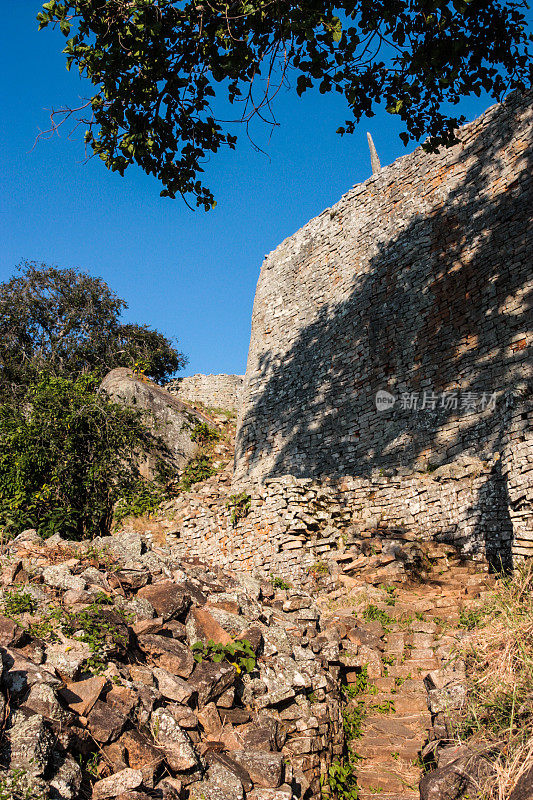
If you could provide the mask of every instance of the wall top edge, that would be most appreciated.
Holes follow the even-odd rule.
[[[397,172],[403,170],[405,163],[411,160],[415,160],[430,155],[424,152],[422,143],[409,153],[401,155],[388,165],[384,165],[378,173],[371,175],[363,181],[355,184],[342,195],[338,201],[309,220],[296,231],[287,237],[264,257],[263,268],[268,268],[268,262],[273,256],[284,248],[288,242],[292,240],[308,228],[313,226],[324,217],[335,214],[345,203],[362,194],[373,185],[384,186],[394,181]],[[462,146],[462,139],[467,137],[471,129],[477,127],[482,128],[489,121],[492,116],[502,110],[507,106],[516,101],[520,94],[516,91],[512,91],[501,103],[496,103],[490,106],[476,118],[459,127],[457,131],[459,142],[449,148],[450,151],[459,150]],[[533,95],[533,89],[524,91],[524,95]],[[441,148],[441,152],[446,148]]]

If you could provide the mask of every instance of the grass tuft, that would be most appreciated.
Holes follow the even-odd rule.
[[[521,774],[533,766],[533,563],[517,569],[512,576],[501,579],[489,599],[477,608],[462,617],[463,626],[470,631],[462,652],[467,672],[467,703],[457,731],[458,738],[466,740],[478,750],[498,754],[492,758],[494,773],[483,788],[486,797],[492,800],[504,800],[508,798]]]

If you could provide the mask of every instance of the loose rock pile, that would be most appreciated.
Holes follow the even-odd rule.
[[[185,560],[175,561],[166,550],[148,549],[138,533],[127,532],[86,543],[68,543],[56,535],[44,543],[33,530],[17,537],[1,559],[3,591],[0,600],[0,644],[3,664],[1,704],[5,720],[0,781],[27,783],[30,797],[69,800],[79,797],[131,800],[188,798],[192,800],[278,800],[319,795],[319,778],[344,748],[338,685],[340,666],[334,628],[322,629],[319,614],[310,596],[297,590],[275,590],[270,583]],[[249,654],[232,654],[236,643],[244,641]]]

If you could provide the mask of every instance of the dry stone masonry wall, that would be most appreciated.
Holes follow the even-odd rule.
[[[504,480],[499,474],[499,463],[464,458],[430,472],[401,477],[347,478],[328,483],[287,476],[271,479],[251,490],[249,514],[233,524],[231,518],[232,507],[227,502],[231,477],[229,470],[210,479],[193,492],[169,502],[162,512],[162,520],[153,522],[156,530],[162,526],[166,533],[165,538],[176,558],[197,557],[209,559],[221,565],[263,576],[275,575],[303,585],[317,572],[340,570],[346,574],[361,567],[370,568],[370,580],[376,565],[367,556],[380,555],[376,563],[387,565],[390,580],[405,581],[423,564],[427,555],[450,552],[469,560],[499,563],[501,558],[508,562],[512,532],[511,523],[498,494],[505,493]],[[480,494],[486,501],[479,503]]]
[[[216,408],[228,411],[236,411],[239,407],[244,376],[238,375],[209,375],[197,374],[195,375],[176,379],[167,384],[165,388],[183,400],[194,404],[198,403],[209,408]]]
[[[532,381],[532,185],[533,94],[511,96],[459,131],[459,145],[432,155],[420,149],[394,162],[351,191],[268,255],[262,267],[255,298],[249,355],[238,422],[234,490],[260,485],[285,475],[316,481],[349,477],[367,493],[365,508],[372,508],[369,496],[385,500],[385,512],[397,526],[414,524],[446,536],[453,534],[473,551],[497,549],[513,536],[516,556],[533,554],[531,500],[533,496]],[[432,470],[463,458],[478,459],[486,465],[457,496],[439,486],[432,495]]]

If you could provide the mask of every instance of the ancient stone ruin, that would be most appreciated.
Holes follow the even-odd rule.
[[[0,549],[0,797],[9,800],[368,800],[448,800],[475,796],[494,772],[495,753],[479,752],[455,737],[467,694],[466,659],[469,621],[498,583],[489,570],[533,554],[533,454],[531,428],[531,213],[533,93],[512,97],[460,131],[458,145],[437,155],[417,151],[377,171],[267,257],[257,286],[247,376],[192,376],[162,388],[126,369],[113,370],[102,385],[114,399],[146,410],[178,470],[201,452],[189,426],[200,422],[213,428],[208,451],[217,472],[171,497],[145,517],[116,519],[112,535],[85,542],[66,541],[59,530],[45,541],[31,528]],[[528,771],[505,797],[528,798]]]
[[[270,253],[264,261],[255,297],[250,348],[237,430],[234,489],[249,491],[263,506],[257,521],[256,545],[269,547],[272,526],[285,521],[280,550],[291,547],[284,536],[302,537],[303,549],[321,526],[312,506],[325,485],[358,532],[374,528],[392,538],[406,531],[457,545],[464,554],[503,563],[533,554],[532,365],[532,263],[533,112],[531,92],[512,96],[460,130],[458,145],[433,155],[420,148],[375,173]],[[297,491],[303,507],[296,526],[285,511],[288,496]],[[326,536],[336,548],[338,536],[329,526]],[[254,551],[253,532],[246,530],[247,543]]]
[[[240,405],[244,376],[223,374],[215,375],[196,375],[174,379],[164,387],[183,401],[211,408],[216,408],[230,412],[237,410]]]

